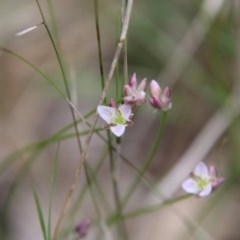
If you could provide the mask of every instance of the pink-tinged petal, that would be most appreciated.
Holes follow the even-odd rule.
[[[217,177],[217,170],[215,166],[210,166],[209,171],[209,172],[212,178],[213,177]]]
[[[144,91],[146,88],[147,83],[146,78],[142,80],[139,85],[137,89],[139,91]]]
[[[182,183],[182,186],[183,190],[189,193],[196,194],[199,192],[198,184],[194,179],[190,178],[186,180]]]
[[[171,91],[169,87],[166,87],[163,92],[164,96],[167,98],[171,98]]]
[[[110,101],[109,106],[116,109],[117,107],[116,103],[114,99],[110,99]]]
[[[222,185],[225,180],[225,178],[221,178],[223,177],[215,179],[212,183],[212,190],[214,191],[221,185]]]
[[[156,96],[152,96],[149,100],[149,101],[152,106],[152,107],[160,109],[162,108],[163,104],[160,98]]]
[[[137,96],[136,105],[140,105],[146,102],[146,93],[144,91],[140,91]]]
[[[121,105],[118,109],[121,113],[125,120],[128,120],[126,121],[130,120],[130,117],[132,113],[132,109],[130,105],[126,104],[122,104],[124,105]]]
[[[207,196],[211,193],[212,189],[212,184],[210,183],[198,194],[200,197],[204,197]]]
[[[125,96],[124,99],[124,103],[127,105],[132,103],[134,99],[133,98],[132,96]]]
[[[109,124],[111,123],[111,119],[114,114],[116,113],[116,109],[115,108],[101,105],[100,104],[97,108],[97,111],[101,118],[107,122]]]
[[[110,129],[114,135],[116,135],[118,137],[122,136],[125,130],[126,126],[124,125],[115,125],[117,126],[110,127]]]
[[[205,163],[201,162],[199,162],[195,168],[194,171],[194,175],[201,178],[207,178],[207,180],[210,176],[209,177],[209,172],[207,166],[206,167]]]
[[[136,74],[135,72],[132,76],[132,77],[129,82],[129,86],[135,88],[136,88],[137,84],[137,81]]]
[[[152,80],[150,83],[150,92],[151,96],[159,97],[161,92],[161,88],[157,81],[156,80]]]
[[[132,89],[129,85],[125,85],[124,88],[124,95],[127,96],[131,96],[133,93]]]
[[[138,98],[143,99],[145,98],[146,94],[146,92],[142,91],[141,90],[138,94]]]

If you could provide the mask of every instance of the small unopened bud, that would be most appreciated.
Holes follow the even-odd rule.
[[[117,107],[116,103],[114,99],[110,99],[109,106],[114,108],[118,108]]]
[[[217,178],[212,181],[212,190],[214,191],[218,189],[218,187],[222,185],[225,180],[225,178],[221,177],[219,178]]]
[[[78,236],[82,238],[86,236],[88,232],[90,225],[90,221],[85,219],[86,220],[83,220],[76,226],[75,231],[78,235]]]
[[[137,85],[137,82],[136,73],[134,73],[129,81],[128,85],[131,87],[135,87],[136,89]]]
[[[150,84],[150,92],[151,96],[149,100],[150,104],[155,108],[159,109],[163,111],[167,111],[171,109],[172,105],[171,98],[171,91],[169,87],[166,87],[162,92],[162,90],[159,84],[154,80],[152,80]]]
[[[222,177],[218,177],[218,175],[217,170],[215,166],[210,166],[209,171],[211,177],[212,185],[212,189],[213,191],[217,190],[220,185],[222,185],[222,184],[225,180],[226,179]]]

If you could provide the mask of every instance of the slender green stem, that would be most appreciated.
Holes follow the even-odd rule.
[[[67,238],[70,232],[74,222],[76,214],[78,214],[79,210],[79,209],[88,189],[88,187],[87,183],[85,183],[82,188],[76,200],[72,205],[72,207],[69,212],[69,218],[65,225],[64,226],[65,230],[63,234],[61,235],[63,239]],[[97,181],[96,177],[103,163],[106,158],[107,154],[107,149],[104,149],[104,150],[100,157],[98,161],[96,161],[96,165],[93,167],[87,166],[88,168],[89,173],[91,182],[95,183],[93,184],[98,184]],[[102,192],[98,194],[101,198],[103,207],[104,207],[106,212],[109,212],[110,209],[109,208],[110,205]],[[97,189],[100,190],[100,187]]]
[[[118,63],[116,67],[115,78],[115,98],[118,102],[119,98],[119,94],[121,96],[119,93],[120,88],[119,87],[119,65]]]
[[[32,190],[35,203],[36,207],[39,220],[44,240],[47,240],[47,234],[46,225],[44,219],[42,208],[40,202],[40,200],[37,193],[35,188],[33,184],[32,186]]]
[[[30,151],[36,150],[40,150],[42,149],[49,144],[65,140],[76,136],[76,134],[75,133],[65,134],[64,133],[68,130],[73,127],[73,124],[69,124],[58,132],[47,138],[32,144],[26,146],[21,149],[18,150],[5,159],[0,166],[0,173],[6,171],[8,166],[16,159]],[[144,176],[139,172],[138,168],[127,159],[124,155],[120,154],[121,159],[137,174],[140,176],[142,181],[144,181],[147,186],[152,190],[154,189],[154,188]],[[114,146],[109,144],[108,140],[102,136],[99,132],[105,130],[101,128],[98,129],[95,129],[96,134],[107,144],[111,146],[112,150],[116,152],[117,150]],[[88,127],[91,127],[89,123],[86,121],[85,117],[87,118],[93,114],[93,111],[91,111],[82,118],[77,121],[80,122],[84,121]],[[89,133],[89,129],[81,132],[81,136],[83,136]]]
[[[119,175],[118,171],[119,167],[118,167],[121,155],[121,138],[116,138],[116,161],[114,162],[113,171],[115,178],[115,191],[116,198],[115,196],[117,211],[120,219],[119,226],[119,231],[121,235],[121,239],[126,240],[128,239],[127,229],[123,220],[122,206],[120,196],[118,184],[119,182]]]
[[[0,50],[9,54],[15,57],[29,66],[33,69],[39,74],[47,81],[52,85],[61,96],[65,98],[65,95],[64,94],[52,80],[44,73],[37,67],[28,60],[23,57],[15,52],[6,48],[0,47]]]
[[[124,46],[124,53],[123,51],[124,55],[124,81],[122,81],[122,88],[123,90],[124,84],[126,84],[128,81],[128,65],[127,50],[127,38]]]
[[[51,22],[53,29],[54,40],[56,44],[58,49],[60,49],[59,36],[57,27],[56,20],[53,9],[52,0],[47,0],[48,8],[51,21]]]
[[[94,131],[98,118],[98,114],[96,113],[92,122],[91,127],[91,128],[87,137],[86,140],[83,150],[80,156],[80,158],[76,167],[75,173],[70,185],[66,194],[65,199],[60,212],[60,215],[57,221],[57,225],[54,232],[53,240],[57,240],[57,235],[58,229],[65,215],[65,213],[67,209],[71,199],[77,182],[82,168],[83,163],[86,159],[86,157]],[[104,86],[99,102],[99,105],[103,103],[107,93],[109,89],[110,84],[120,55],[125,39],[128,29],[131,14],[134,0],[129,0],[126,12],[126,16],[124,20],[124,24],[122,30],[120,39],[116,50],[114,56],[110,69],[109,73]]]
[[[96,187],[96,191],[98,191],[98,199],[101,200],[102,205],[104,208],[105,212],[109,212],[110,210],[110,204],[109,204],[107,199],[101,187],[99,182],[97,180],[96,176],[105,158],[101,161],[100,160],[100,164],[96,164],[98,165],[97,168],[93,168],[87,164],[87,167],[92,184]]]
[[[105,83],[104,70],[103,65],[102,48],[100,31],[99,22],[99,11],[98,0],[94,0],[94,9],[95,23],[97,39],[98,49],[99,68],[100,68],[101,85],[102,91],[104,88]]]
[[[58,34],[52,7],[51,0],[47,0],[50,8],[50,14],[52,18],[52,22],[54,26],[55,32],[56,42],[55,42],[49,29],[44,18],[44,16],[41,10],[40,10],[44,23],[44,25],[50,38],[53,47],[60,67],[64,82],[67,94],[68,99],[71,101],[71,96],[68,84],[67,77],[64,65],[60,51],[60,45],[58,41]],[[98,218],[101,219],[101,215],[100,210],[99,210],[94,191],[93,191],[91,183],[90,178],[86,164],[84,163],[84,170],[87,181],[92,198],[93,205],[97,214]],[[81,143],[79,131],[77,125],[76,117],[74,111],[74,109],[70,103],[70,108],[72,117],[73,119],[76,136],[77,141],[80,153],[81,155],[82,149],[82,145]],[[59,228],[59,224],[57,224],[54,234],[54,238],[56,238]],[[40,5],[38,3],[39,9],[41,9]],[[73,190],[76,186],[72,186]]]
[[[87,179],[87,183],[88,187],[90,190],[91,196],[95,210],[97,214],[97,223],[99,227],[101,230],[103,237],[105,234],[105,230],[102,224],[102,219],[100,210],[98,206],[99,200],[98,202],[99,197],[95,194],[94,189],[92,184],[93,182],[93,178],[92,180],[91,175],[90,168],[88,166],[86,160],[83,164],[83,166],[84,166]],[[100,188],[96,190],[98,190],[98,192],[101,192]],[[99,187],[99,185],[95,184],[96,187]],[[105,240],[105,237],[104,238]]]
[[[38,0],[36,0],[37,5],[42,18],[43,22],[44,25],[51,42],[60,68],[64,83],[66,89],[67,97],[70,101],[71,100],[71,96],[69,87],[68,85],[67,76],[64,65],[63,60],[61,55],[60,50],[54,40],[49,28],[47,24],[42,10]],[[79,133],[76,120],[76,116],[75,116],[73,108],[70,105],[70,109],[74,125],[75,131],[77,136],[79,135]],[[81,142],[79,137],[77,137],[76,138],[80,153],[82,152],[82,147]],[[57,29],[55,24],[55,30],[57,33]],[[52,16],[53,18],[53,15]]]
[[[113,189],[116,206],[119,212],[121,213],[121,208],[120,210],[121,205],[118,187],[116,172],[116,165],[115,160],[113,154],[111,135],[109,129],[107,132],[108,143],[109,143],[108,147],[110,162],[110,167],[112,175]],[[98,47],[98,52],[99,62],[100,72],[101,76],[102,90],[104,89],[104,78],[103,63],[102,59],[101,42],[99,24],[98,5],[98,0],[94,0],[95,19]],[[118,74],[118,62],[116,65],[116,99],[118,99],[118,94],[119,90],[118,89],[118,78],[117,80]],[[126,240],[126,234],[124,234],[124,230],[119,224],[119,236],[123,236],[121,237]],[[106,103],[106,98],[104,99],[105,103]]]
[[[68,98],[71,99],[70,96],[70,91],[68,86],[67,75],[65,71],[65,68],[63,63],[61,53],[60,55],[60,50],[59,50],[57,45],[54,40],[50,30],[46,22],[45,17],[43,13],[42,9],[39,3],[39,0],[36,0],[37,5],[41,16],[43,21],[43,24],[46,30],[51,42],[56,56],[64,82]],[[55,30],[56,32],[56,27]]]
[[[141,176],[144,175],[144,174],[149,167],[152,162],[153,159],[161,141],[165,129],[167,114],[167,112],[164,112],[162,118],[160,118],[160,126],[157,133],[156,138],[150,151],[146,160],[143,164],[139,172],[140,172],[140,174],[136,176],[129,188],[122,202],[122,207],[124,208],[130,198],[134,192],[138,185],[141,179]]]
[[[122,97],[122,89],[119,85],[119,61],[116,66],[115,75],[115,101],[119,101],[119,97]],[[121,25],[122,27],[120,15],[117,19],[116,28],[116,44],[118,44],[118,40],[120,35]],[[123,49],[124,51],[124,48]],[[122,99],[121,100],[122,102]]]
[[[87,184],[90,191],[91,197],[93,204],[94,207],[97,215],[98,221],[100,224],[101,217],[101,213],[99,208],[98,205],[97,201],[98,197],[94,195],[96,194],[95,193],[92,187],[92,180],[90,176],[88,168],[86,162],[83,163],[85,164],[83,164],[86,177],[87,181]]]
[[[125,83],[126,85],[128,78],[128,65],[127,50],[127,37],[126,35],[126,40],[124,46],[123,56],[124,66],[124,81],[122,81],[122,90]],[[128,0],[122,0],[122,20],[123,22],[124,18],[125,13]]]
[[[52,213],[52,206],[53,194],[55,189],[56,183],[57,169],[59,157],[59,151],[60,143],[58,142],[56,154],[55,159],[53,165],[52,175],[51,188],[49,201],[48,216],[48,222],[47,235],[47,239],[50,240],[51,240],[51,229]]]
[[[36,149],[30,156],[24,159],[21,159],[21,161],[24,161],[20,167],[20,168],[17,174],[13,177],[12,182],[10,186],[2,208],[3,210],[1,214],[1,219],[2,221],[6,220],[7,222],[7,215],[9,211],[12,201],[10,200],[12,200],[17,189],[28,174],[27,174],[29,170],[30,166],[36,158],[39,153],[38,149],[37,151]],[[18,159],[20,159],[20,156],[18,156]]]
[[[118,212],[119,217],[121,217],[122,213],[121,207],[121,203],[118,185],[118,180],[117,165],[118,157],[115,159],[113,155],[112,142],[110,130],[107,130],[108,144],[109,155],[110,165],[110,170],[112,179],[113,191],[114,198],[116,211]],[[119,239],[126,239],[126,232],[122,222],[121,222],[117,225],[118,231],[118,235]],[[115,152],[119,152],[118,150]]]
[[[101,40],[99,24],[99,16],[98,9],[99,11],[98,4],[98,0],[94,0],[94,10],[96,30],[98,47],[98,54],[100,71],[101,79],[101,83],[102,91],[104,88],[105,81],[104,78],[103,62],[102,55]],[[112,148],[110,147],[108,149],[108,151],[109,151],[111,169],[113,168],[113,165],[111,163],[114,163]],[[114,183],[113,184],[114,191],[115,201],[117,197],[118,196],[116,188],[116,184]],[[111,142],[111,137],[109,132],[109,130],[107,135],[108,137],[109,146],[110,146],[113,144]],[[105,102],[106,104],[106,100],[105,98]],[[112,181],[115,182],[114,180]]]
[[[174,204],[181,201],[193,196],[192,194],[185,194],[185,195],[177,197],[173,199],[166,200],[163,202],[159,204],[155,204],[155,205],[144,208],[141,208],[125,214],[123,217],[124,220],[130,219],[132,218],[139,217],[139,216],[158,211],[166,207]],[[119,221],[119,218],[118,213],[115,213],[107,219],[107,224],[111,225]]]
[[[59,131],[47,138],[34,143],[32,143],[16,151],[10,155],[5,159],[1,162],[0,167],[0,174],[5,171],[6,171],[9,166],[17,159],[22,155],[25,154],[30,151],[37,149],[41,149],[48,145],[48,144],[57,142],[61,140],[68,139],[76,136],[76,134],[74,133],[63,135],[66,131],[70,130],[74,125],[75,124],[70,124],[66,126]],[[84,119],[90,117],[94,112],[95,114],[95,109],[91,111],[84,116]],[[85,135],[89,133],[89,131],[85,131],[81,133],[81,135]],[[82,118],[76,121],[79,123],[83,121]],[[97,131],[102,130],[102,128],[100,129],[94,129]]]

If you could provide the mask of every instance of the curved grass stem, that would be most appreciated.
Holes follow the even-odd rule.
[[[181,201],[186,199],[192,196],[192,194],[186,194],[182,196],[181,196],[171,199],[166,200],[163,202],[159,204],[155,204],[155,205],[143,208],[137,209],[122,216],[123,219],[126,220],[133,218],[134,218],[150,213],[158,211],[166,207],[174,204]],[[114,224],[119,221],[119,219],[118,214],[115,213],[107,219],[107,224],[110,225]]]
[[[60,225],[65,215],[65,213],[67,209],[71,199],[78,179],[82,168],[83,163],[85,160],[88,149],[93,135],[94,131],[98,118],[97,112],[96,114],[91,125],[91,129],[87,137],[82,153],[81,153],[79,161],[76,167],[76,170],[72,180],[69,188],[66,194],[64,202],[61,209],[60,213],[54,233],[53,240],[57,240],[57,236]],[[100,98],[99,103],[99,105],[103,103],[109,88],[112,78],[114,74],[117,63],[125,40],[129,24],[131,14],[134,0],[129,0],[122,30],[121,36],[116,50],[114,56],[108,76],[106,80],[105,85]]]
[[[123,209],[139,184],[141,179],[141,178],[149,167],[152,162],[153,159],[161,141],[165,129],[167,114],[168,113],[164,112],[162,118],[160,118],[160,126],[157,133],[156,138],[154,142],[146,160],[143,164],[139,172],[140,172],[140,174],[136,176],[129,188],[122,202],[122,207]]]

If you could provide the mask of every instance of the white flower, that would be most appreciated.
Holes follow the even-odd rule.
[[[209,171],[208,167],[202,162],[199,162],[195,168],[193,173],[191,173],[191,177],[186,180],[182,183],[182,187],[186,192],[194,194],[200,197],[204,197],[207,196],[214,190],[223,183],[224,179],[225,178],[218,178],[217,175],[216,168],[212,166],[211,166]]]
[[[110,127],[110,129],[114,135],[115,134],[118,138],[119,137],[124,133],[126,126],[129,126],[132,122],[130,118],[131,118],[132,114],[132,109],[130,105],[124,104],[117,107],[112,107],[101,105],[98,106],[97,109],[98,114],[102,117],[101,118],[107,122],[107,127]]]

